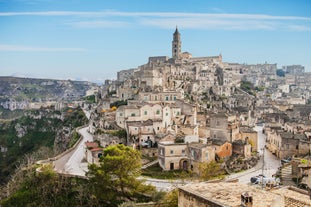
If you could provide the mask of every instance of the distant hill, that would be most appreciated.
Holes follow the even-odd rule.
[[[80,99],[83,95],[84,97],[86,93],[92,86],[96,86],[96,84],[88,82],[82,81],[61,80],[45,79],[24,78],[10,77],[6,77],[0,76],[0,105],[7,109],[13,110],[27,108],[25,107],[28,103],[35,102],[58,101],[65,100],[63,101],[68,101]]]

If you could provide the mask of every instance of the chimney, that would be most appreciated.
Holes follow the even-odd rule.
[[[244,192],[246,193],[242,193],[241,196],[241,206],[244,207],[252,207],[253,205],[253,200],[252,195],[248,192]]]

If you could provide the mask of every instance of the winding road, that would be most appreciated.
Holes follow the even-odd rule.
[[[87,170],[88,163],[84,160],[85,154],[85,142],[88,141],[93,141],[93,136],[87,131],[88,127],[84,127],[79,130],[79,132],[82,136],[83,138],[82,139],[76,147],[75,149],[58,159],[54,161],[54,168],[57,172],[75,175],[85,176],[85,173]]]

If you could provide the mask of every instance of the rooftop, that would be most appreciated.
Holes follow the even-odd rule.
[[[254,187],[238,183],[229,183],[221,182],[219,183],[204,183],[192,184],[181,187],[182,190],[186,191],[204,198],[208,200],[215,201],[224,205],[229,206],[240,206],[241,202],[241,194],[247,192],[253,196],[253,207],[269,206],[274,200],[279,198],[276,194],[272,194],[268,192],[257,189]]]
[[[86,141],[88,142],[85,142],[86,147],[89,148],[98,148],[98,146],[99,146],[97,142],[92,142]]]
[[[241,194],[247,193],[253,196],[253,207],[279,206],[283,206],[281,202],[283,196],[297,200],[309,206],[311,205],[311,201],[308,195],[304,193],[295,190],[290,187],[285,187],[277,189],[272,189],[271,191],[267,191],[247,185],[239,183],[234,183],[221,182],[217,183],[203,183],[189,184],[178,188],[179,189],[201,197],[205,199],[219,203],[225,206],[240,206],[241,202]]]

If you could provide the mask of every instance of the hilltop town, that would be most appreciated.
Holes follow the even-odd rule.
[[[224,169],[230,174],[254,168],[262,162],[264,154],[270,153],[271,157],[264,161],[263,171],[270,170],[270,176],[280,177],[281,183],[286,186],[306,187],[310,186],[308,178],[310,165],[309,161],[311,126],[310,122],[311,110],[310,102],[311,74],[306,72],[303,65],[292,65],[284,66],[280,69],[277,64],[243,64],[224,62],[221,54],[208,57],[192,57],[191,53],[182,51],[182,41],[180,33],[177,28],[173,34],[172,47],[172,57],[162,56],[150,57],[147,63],[135,68],[123,70],[117,73],[117,80],[106,80],[104,84],[96,94],[97,100],[90,117],[89,131],[100,144],[92,147],[92,143],[86,143],[87,151],[86,156],[89,163],[98,163],[104,147],[112,144],[122,143],[142,151],[143,155],[154,160],[151,164],[158,164],[163,171],[185,170],[200,175],[200,167],[202,163],[223,162]],[[122,132],[126,135],[121,137],[105,133],[111,130]]]
[[[164,172],[177,171],[190,172],[191,176],[208,180],[221,179],[218,184],[210,183],[194,183],[190,182],[186,185],[179,186],[178,206],[200,206],[203,202],[209,206],[235,206],[242,202],[235,197],[240,197],[245,205],[262,206],[289,206],[293,204],[311,206],[309,197],[311,182],[310,140],[311,136],[311,73],[306,72],[303,65],[289,65],[280,67],[276,64],[244,64],[224,62],[221,54],[207,57],[193,57],[191,53],[182,51],[182,38],[177,26],[171,44],[172,57],[163,56],[149,57],[148,62],[138,67],[119,71],[116,80],[106,80],[102,86],[97,87],[83,82],[83,90],[74,87],[72,81],[43,81],[39,86],[66,85],[59,100],[55,95],[54,100],[27,100],[27,104],[11,99],[6,98],[0,105],[12,111],[22,107],[34,109],[34,105],[56,110],[82,108],[88,119],[88,124],[78,130],[82,137],[73,147],[61,154],[47,160],[58,174],[69,176],[85,176],[88,164],[100,164],[100,160],[106,147],[121,144],[128,146],[142,153],[142,170],[155,165]],[[85,94],[89,97],[83,101],[76,99],[81,93]],[[7,153],[7,146],[0,144],[1,154]],[[16,92],[31,90],[25,86],[16,88]],[[218,169],[212,173],[204,173],[209,168]],[[230,196],[231,190],[236,188],[235,195]],[[259,191],[263,187],[272,191]],[[278,190],[271,190],[276,186]],[[74,94],[71,99],[69,94]],[[65,96],[66,101],[61,99]],[[254,186],[245,185],[250,183]]]

